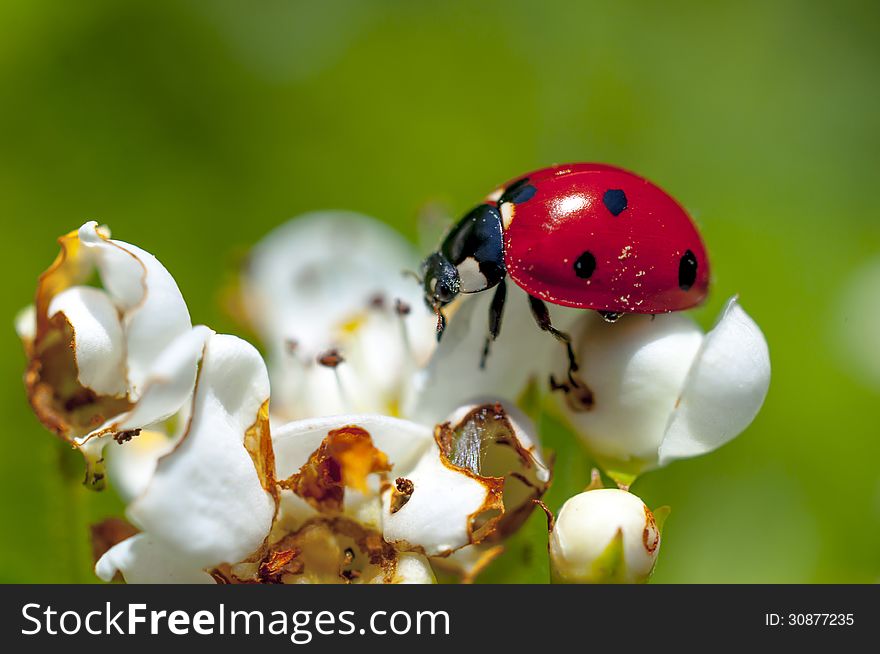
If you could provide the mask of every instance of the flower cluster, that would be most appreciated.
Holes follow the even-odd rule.
[[[248,325],[260,336],[267,359],[242,339],[193,325],[186,305],[170,273],[148,252],[113,238],[93,221],[60,238],[61,254],[39,279],[35,302],[15,322],[29,359],[24,381],[33,410],[46,427],[85,455],[88,485],[98,489],[108,480],[126,502],[127,538],[115,538],[96,565],[98,577],[130,582],[279,583],[430,583],[441,570],[469,582],[489,563],[540,502],[552,480],[552,460],[543,452],[533,421],[516,405],[525,388],[544,388],[542,406],[561,417],[595,462],[622,487],[604,490],[598,482],[568,501],[550,523],[549,548],[552,579],[560,582],[645,581],[659,551],[661,515],[624,489],[638,474],[680,458],[708,453],[742,432],[758,412],[769,385],[769,357],[761,331],[733,298],[708,334],[683,315],[629,316],[612,326],[590,313],[553,306],[553,324],[571,333],[580,368],[571,372],[560,344],[534,327],[524,291],[510,288],[504,329],[481,368],[488,297],[464,295],[447,308],[448,326],[441,343],[434,338],[435,317],[422,301],[421,288],[401,272],[416,269],[418,257],[409,244],[386,226],[354,213],[329,212],[307,215],[281,226],[253,249],[239,287]]]

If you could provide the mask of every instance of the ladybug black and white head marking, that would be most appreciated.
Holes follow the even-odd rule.
[[[481,204],[464,216],[447,234],[438,251],[426,257],[421,269],[426,303],[438,314],[438,335],[442,332],[443,318],[441,309],[455,299],[459,293],[475,293],[500,285],[506,274],[504,256],[503,233],[500,213],[494,204]]]
[[[514,182],[505,188],[498,189],[489,199],[496,202],[502,219],[502,224],[504,228],[508,228],[514,217],[515,209],[516,205],[526,202],[534,197],[537,191],[536,187],[529,183],[529,177],[524,177]]]
[[[426,300],[433,307],[444,306],[453,300],[460,293],[476,293],[498,285],[505,273],[501,219],[497,208],[489,204],[482,204],[468,213],[452,228],[443,241],[438,251],[430,255],[421,266]]]

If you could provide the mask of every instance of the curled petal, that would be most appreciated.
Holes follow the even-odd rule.
[[[98,229],[96,222],[89,222],[79,229],[79,238],[83,248],[97,267],[105,290],[122,313],[126,340],[128,381],[134,399],[139,395],[154,360],[170,342],[191,328],[188,310],[176,283],[169,273],[153,255],[134,245],[110,239]]]
[[[177,412],[190,396],[196,381],[196,374],[199,361],[202,357],[205,343],[212,333],[208,327],[199,325],[184,333],[168,346],[154,362],[145,377],[144,390],[141,396],[130,412],[118,417],[98,430],[97,434],[107,431],[120,431],[139,428],[167,419]]]
[[[504,515],[489,539],[495,541],[510,535],[528,518],[535,506],[533,500],[541,499],[550,484],[551,472],[543,460],[535,430],[530,420],[515,407],[499,403],[483,403],[463,406],[454,412],[438,432],[442,446],[451,462],[484,477],[496,477],[504,479],[503,495]]]
[[[707,335],[692,364],[683,388],[670,419],[659,452],[659,462],[661,466],[675,459],[696,456],[716,449],[741,433],[754,419],[761,407],[768,391],[770,379],[770,361],[767,343],[759,327],[740,307],[735,297],[728,302],[715,326]]]
[[[166,352],[178,338],[186,338],[192,327],[187,309],[173,278],[152,255],[132,245],[111,240],[106,229],[92,221],[59,239],[61,251],[53,264],[40,276],[33,312],[22,314],[16,324],[29,358],[25,381],[31,405],[42,423],[82,451],[91,465],[86,482],[98,488],[104,475],[99,469],[104,438],[116,429],[139,429],[178,410],[191,391],[195,375],[195,360],[185,376],[190,387],[174,393],[176,406],[167,410],[168,398],[144,402],[140,401],[148,386],[172,386],[155,375],[158,360],[167,361]],[[84,286],[97,270],[103,288]]]
[[[186,560],[182,560],[171,550],[145,533],[140,533],[121,542],[109,549],[97,562],[95,572],[100,579],[110,583],[119,573],[128,584],[208,584],[215,583],[211,576],[204,571],[190,566]]]
[[[212,335],[207,341],[197,381],[188,428],[174,450],[159,460],[156,471],[145,492],[129,506],[128,515],[131,521],[175,553],[180,560],[195,568],[204,568],[242,560],[258,548],[268,534],[275,511],[274,497],[262,484],[268,473],[257,469],[255,460],[244,446],[248,434],[263,418],[262,412],[269,395],[268,377],[262,360],[254,348],[236,337],[225,335]]]
[[[108,295],[102,291],[93,287],[75,286],[67,289],[55,296],[49,306],[50,321],[64,318],[71,333],[73,353],[78,380],[82,387],[100,395],[123,398],[127,392],[125,361],[126,348],[123,331],[118,312]]]
[[[137,437],[143,428],[168,419],[177,414],[182,419],[190,410],[184,405],[191,396],[195,382],[197,365],[202,356],[205,342],[211,332],[206,326],[196,326],[178,338],[166,348],[154,363],[145,383],[144,392],[136,403],[84,436],[73,441],[87,460],[86,484],[95,488],[103,488],[103,451],[106,444],[113,438],[124,448]],[[147,467],[154,466],[156,455],[146,448],[147,460],[142,463]],[[126,493],[127,482],[123,479],[120,488],[124,498]],[[141,452],[137,444],[131,454],[135,455]]]

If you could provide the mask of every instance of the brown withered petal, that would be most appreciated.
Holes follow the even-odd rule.
[[[366,493],[368,474],[390,472],[391,467],[384,453],[376,448],[369,433],[361,427],[349,426],[330,431],[321,444],[299,471],[286,480],[280,482],[280,487],[291,490],[322,512],[337,512],[342,510],[346,486]]]
[[[245,432],[244,445],[252,459],[264,489],[272,494],[277,504],[278,496],[278,488],[275,478],[275,462],[269,423],[269,399],[261,405],[256,422]]]

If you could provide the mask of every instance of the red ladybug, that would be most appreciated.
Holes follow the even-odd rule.
[[[552,327],[545,301],[564,306],[597,310],[610,322],[627,313],[657,314],[686,309],[701,303],[707,292],[709,277],[708,257],[696,227],[686,211],[662,189],[635,174],[613,166],[590,163],[576,163],[545,168],[514,179],[487,197],[486,201],[465,215],[447,234],[438,250],[424,260],[422,273],[426,302],[438,313],[438,339],[446,325],[441,309],[460,293],[473,293],[496,288],[490,311],[489,330],[484,357],[500,330],[508,276],[529,294],[533,314],[539,326],[570,345],[569,337]],[[572,369],[578,369],[569,345]]]

